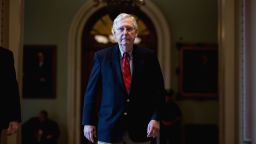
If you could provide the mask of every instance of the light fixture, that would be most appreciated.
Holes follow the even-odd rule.
[[[98,5],[99,3],[103,3],[109,6],[120,6],[124,5],[129,6],[136,6],[145,5],[145,0],[94,0],[95,4]]]
[[[95,4],[95,6],[97,6],[102,3],[103,4],[105,4],[110,17],[113,20],[118,14],[123,12],[132,14],[136,14],[139,11],[140,7],[141,6],[146,5],[145,0],[94,0]]]

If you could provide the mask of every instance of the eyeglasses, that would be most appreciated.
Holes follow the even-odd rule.
[[[126,32],[134,32],[135,31],[134,27],[131,27],[128,26],[124,27],[120,27],[116,29],[116,32],[121,33],[125,31],[126,29]]]

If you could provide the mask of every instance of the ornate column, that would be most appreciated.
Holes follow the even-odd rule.
[[[0,46],[2,47],[6,47],[4,48],[8,47],[8,38],[7,40],[8,34],[8,2],[10,1],[6,0],[0,0]],[[5,130],[4,130],[0,132],[1,136],[0,143],[6,144],[7,140],[7,137],[5,135]]]
[[[9,6],[8,8],[9,2],[9,0],[0,0],[0,46],[4,47],[8,47],[8,31],[9,27],[8,25],[9,11],[8,13],[9,9],[8,10]]]
[[[255,28],[256,20],[256,13],[255,15],[256,9],[256,4],[255,0],[249,0],[250,5],[249,12],[250,10],[250,15],[249,20],[250,18],[249,27],[249,49],[251,49],[251,56],[252,62],[251,60],[252,77],[252,87],[251,85],[252,91],[252,144],[255,144],[256,142],[256,121],[255,123],[256,117],[256,88],[255,90],[256,82],[256,43],[255,39],[256,33],[256,26]]]

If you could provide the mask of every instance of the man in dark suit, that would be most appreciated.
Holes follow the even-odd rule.
[[[7,134],[9,135],[14,134],[17,130],[19,126],[19,124],[21,120],[21,115],[19,91],[17,82],[16,78],[16,74],[14,66],[14,61],[13,54],[10,50],[0,47],[0,90],[1,94],[0,107],[0,131],[4,130],[2,129],[7,129]]]
[[[60,135],[60,132],[59,127],[57,122],[53,120],[48,117],[48,112],[45,110],[41,110],[38,114],[37,116],[31,118],[27,121],[23,123],[22,130],[22,144],[58,144],[58,140]]]
[[[100,144],[126,143],[131,144],[148,144],[150,141],[158,136],[160,127],[160,115],[164,101],[164,82],[161,70],[157,57],[153,51],[149,49],[139,47],[134,45],[134,41],[138,33],[138,26],[136,20],[131,14],[121,13],[114,19],[112,31],[117,44],[112,47],[101,50],[95,53],[93,63],[92,69],[84,96],[83,119],[82,123],[84,126],[84,136],[91,142],[96,142]],[[124,74],[126,70],[122,70],[123,65],[122,64],[125,57],[123,54],[127,55],[129,63],[128,70],[131,74],[131,81],[129,78],[129,74],[125,74]],[[101,93],[100,99],[97,98],[98,88]],[[126,78],[123,77],[128,75]]]

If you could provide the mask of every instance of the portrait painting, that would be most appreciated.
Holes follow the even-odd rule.
[[[26,98],[55,98],[56,96],[56,46],[52,45],[26,45],[24,46],[23,57],[23,97]]]
[[[178,71],[178,79],[179,95],[183,98],[198,98],[200,99],[217,98],[218,90],[218,52],[217,45],[215,44],[179,44],[177,45],[178,49],[179,64]]]

